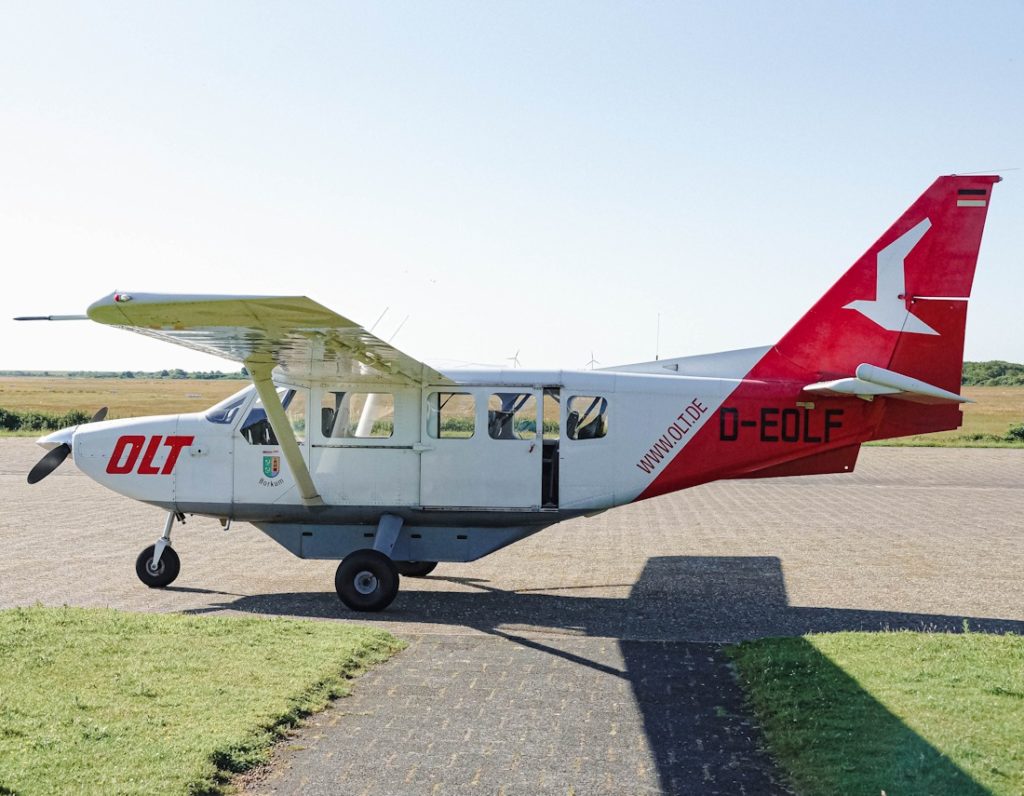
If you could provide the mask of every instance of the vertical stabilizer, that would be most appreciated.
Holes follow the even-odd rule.
[[[948,176],[937,179],[776,345],[776,353],[816,379],[850,376],[861,362],[874,364],[952,391],[958,391],[961,374],[966,311],[993,184],[1000,179],[995,176]]]

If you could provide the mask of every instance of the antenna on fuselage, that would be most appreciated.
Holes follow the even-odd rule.
[[[388,341],[389,343],[393,342],[395,338],[399,333],[409,319],[410,315],[406,315],[405,317],[398,326],[392,334]]]
[[[373,331],[384,317],[389,310],[389,306],[386,306],[380,315],[374,323],[368,330],[371,334]]]

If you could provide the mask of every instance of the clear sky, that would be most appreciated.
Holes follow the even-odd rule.
[[[17,2],[0,3],[0,324],[5,342],[0,369],[234,369],[237,365],[94,324],[13,324],[14,314],[75,313],[110,291],[305,294],[367,326],[388,309],[376,332],[387,339],[408,315],[394,344],[427,361],[505,364],[517,351],[523,367],[583,367],[592,357],[606,365],[654,358],[659,314],[662,357],[773,343],[939,174],[997,170],[1005,179],[994,191],[968,323],[967,358],[1024,360],[1024,169],[1024,120],[1024,3],[613,3]]]

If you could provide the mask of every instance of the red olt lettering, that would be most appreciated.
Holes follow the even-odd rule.
[[[118,438],[106,468],[107,474],[127,474],[135,471],[138,463],[137,473],[142,475],[171,474],[182,449],[191,446],[195,436],[184,436],[168,435],[165,440],[160,434],[151,437],[147,446],[145,436],[137,435],[125,435]],[[170,448],[162,468],[155,465],[154,460],[161,446],[162,439],[163,445]]]

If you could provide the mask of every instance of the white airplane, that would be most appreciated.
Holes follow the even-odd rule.
[[[71,454],[77,467],[105,487],[168,511],[162,536],[138,556],[137,575],[148,587],[166,587],[179,575],[180,561],[170,544],[173,523],[190,514],[250,522],[298,557],[341,560],[334,582],[341,601],[356,611],[380,611],[394,601],[401,576],[425,576],[440,562],[470,562],[562,521],[719,479],[851,472],[863,441],[958,428],[962,420],[960,387],[966,311],[994,176],[939,177],[776,345],[592,370],[533,371],[519,368],[442,373],[408,356],[355,323],[304,297],[112,294],[90,306],[86,316],[44,316],[48,319],[88,318],[243,363],[254,384],[202,413],[110,420],[64,429],[37,441],[48,452],[28,477],[35,484]]]

